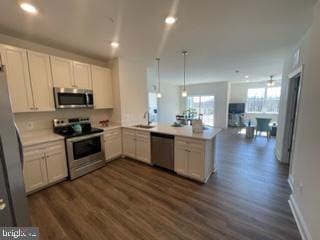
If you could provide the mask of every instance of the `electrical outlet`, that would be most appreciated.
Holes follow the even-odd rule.
[[[27,122],[27,128],[28,130],[32,130],[34,127],[34,123],[32,122]]]

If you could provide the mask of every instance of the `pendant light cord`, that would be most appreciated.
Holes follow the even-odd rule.
[[[186,84],[185,86],[186,78],[186,57],[187,51],[184,51],[182,52],[184,56],[184,92],[186,89]]]
[[[160,58],[155,59],[157,60],[158,68],[158,92],[160,92]]]

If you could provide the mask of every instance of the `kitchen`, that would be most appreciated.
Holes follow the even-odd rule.
[[[201,133],[193,133],[192,127],[188,126],[179,128],[165,124],[149,123],[149,114],[130,123],[108,122],[113,116],[114,101],[113,96],[121,95],[121,88],[115,88],[121,80],[112,78],[118,66],[114,69],[90,64],[18,47],[1,44],[2,76],[3,81],[7,81],[12,108],[19,131],[23,150],[23,171],[25,190],[28,195],[67,180],[73,180],[102,167],[108,167],[107,162],[120,158],[128,157],[150,165],[155,165],[166,168],[182,176],[205,183],[215,170],[214,152],[215,146],[215,138],[220,129],[207,129]],[[153,158],[169,149],[152,154],[158,148],[157,141],[153,141],[154,134],[164,137],[171,136],[171,154],[161,157],[159,162],[155,162]],[[108,126],[103,126],[98,122],[107,123]]]
[[[42,1],[38,0],[18,1],[5,0],[1,3],[0,26],[0,227],[10,227],[12,232],[19,230],[28,232],[36,239],[278,239],[299,239],[299,228],[296,223],[297,218],[288,204],[290,186],[286,183],[290,167],[276,160],[273,151],[277,138],[266,139],[258,137],[250,142],[241,135],[228,128],[228,109],[232,84],[258,82],[265,83],[270,75],[280,80],[284,53],[296,43],[302,32],[307,30],[310,16],[307,8],[313,0],[307,5],[295,0],[272,4],[267,1],[256,3],[205,1],[201,3],[193,1],[99,0],[85,1]],[[284,34],[282,29],[292,29],[292,34]],[[300,17],[295,13],[298,8],[304,10]],[[260,23],[268,23],[269,28]]]

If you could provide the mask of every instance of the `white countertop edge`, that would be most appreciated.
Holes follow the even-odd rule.
[[[190,128],[186,133],[176,132],[184,129],[173,127],[169,125],[163,124],[158,125],[153,125],[155,128],[147,129],[131,126],[112,125],[107,127],[95,126],[94,127],[102,129],[105,131],[123,128],[141,131],[167,134],[174,135],[174,136],[190,138],[202,140],[210,140],[216,137],[216,135],[223,129],[219,128],[210,128],[202,133],[197,134],[190,132]],[[21,134],[22,143],[23,147],[29,147],[34,145],[47,143],[55,141],[64,140],[64,137],[54,133],[53,131],[48,129],[49,130],[38,130],[22,133]]]
[[[190,132],[184,133],[180,133],[169,131],[171,130],[158,129],[158,127],[162,127],[171,128],[175,130],[182,130],[183,127],[173,127],[169,125],[161,125],[161,124],[157,126],[154,126],[154,128],[147,129],[131,126],[122,126],[122,128],[130,129],[135,130],[148,132],[153,133],[160,133],[172,135],[180,137],[193,138],[193,139],[206,140],[211,140],[216,137],[218,133],[222,131],[222,129],[213,127],[203,131],[203,133],[194,133]]]

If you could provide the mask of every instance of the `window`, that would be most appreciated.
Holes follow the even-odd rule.
[[[251,88],[253,89],[248,89],[247,101],[247,105],[246,110],[248,112],[253,112],[251,113],[258,112],[262,112],[263,108],[264,99],[265,95],[265,88]]]
[[[267,88],[267,94],[265,104],[265,112],[268,113],[278,113],[279,111],[279,105],[281,92],[281,88],[279,87],[274,87],[270,88]]]
[[[191,113],[191,118],[198,119],[199,117],[202,118],[203,122],[204,125],[213,126],[214,126],[214,96],[191,96],[187,97],[187,109],[189,109]]]
[[[281,90],[281,87],[272,87],[268,88],[252,88],[248,89],[247,98],[246,112],[249,113],[276,113],[276,115],[279,111],[279,106]]]

